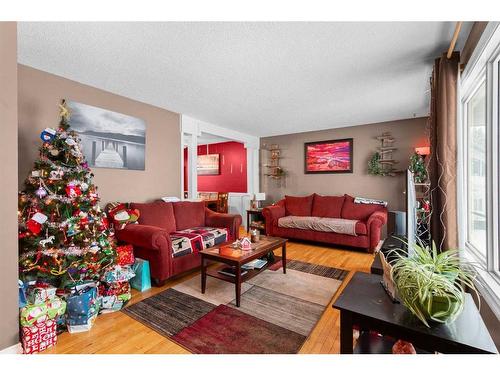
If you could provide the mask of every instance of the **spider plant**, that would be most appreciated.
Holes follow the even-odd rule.
[[[426,326],[430,328],[430,322],[447,323],[452,322],[463,310],[465,295],[464,287],[469,287],[479,297],[474,285],[476,273],[470,264],[460,262],[458,250],[450,250],[438,253],[435,243],[432,241],[432,249],[420,243],[413,245],[414,254],[408,257],[396,251],[396,259],[392,265],[391,276],[394,281],[401,302]]]

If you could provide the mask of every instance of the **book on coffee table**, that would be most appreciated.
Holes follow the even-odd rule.
[[[226,267],[219,270],[218,269],[218,273],[228,276],[234,277],[236,276],[235,269],[234,267]],[[242,269],[241,272],[241,276],[245,275],[247,272],[247,270]]]
[[[248,270],[257,269],[261,269],[267,264],[267,260],[261,259],[256,259],[252,261],[243,265],[242,264],[242,269],[250,269]]]

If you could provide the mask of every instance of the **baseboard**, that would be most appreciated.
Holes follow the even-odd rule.
[[[22,346],[21,343],[16,343],[18,344],[13,345],[2,350],[0,350],[0,354],[22,354],[23,352]]]

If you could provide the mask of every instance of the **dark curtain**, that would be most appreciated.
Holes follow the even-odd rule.
[[[430,131],[431,155],[429,162],[429,168],[431,184],[431,205],[432,209],[431,226],[432,238],[441,251],[458,248],[457,205],[457,165],[456,161],[457,151],[457,83],[459,71],[460,54],[456,51],[449,60],[444,53],[442,57],[435,60],[433,74],[431,80],[431,98]]]

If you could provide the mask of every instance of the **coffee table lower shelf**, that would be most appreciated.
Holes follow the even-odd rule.
[[[206,275],[212,277],[225,281],[232,283],[236,283],[236,277],[225,275],[218,272],[218,271],[231,266],[225,264],[220,265],[215,267],[211,267],[206,271]],[[272,264],[268,264],[260,269],[256,269],[248,270],[246,274],[242,276],[241,281],[243,282],[254,277],[265,270],[265,269],[269,268]],[[275,260],[274,264],[282,260],[281,256],[275,256]],[[214,262],[213,264],[218,264],[218,262]]]

